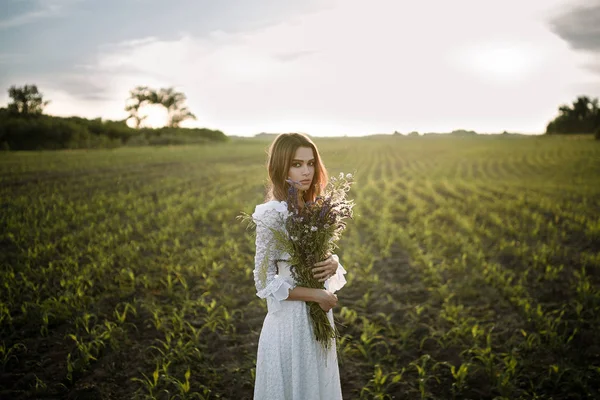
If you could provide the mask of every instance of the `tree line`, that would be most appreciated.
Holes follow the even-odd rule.
[[[13,85],[8,90],[11,100],[6,108],[0,108],[0,150],[28,150],[78,148],[92,148],[150,145],[195,143],[211,141],[225,141],[229,139],[222,131],[203,128],[181,128],[179,123],[196,117],[185,104],[187,97],[173,88],[154,89],[147,86],[138,86],[131,90],[125,106],[129,117],[118,121],[72,117],[67,118],[43,115],[44,108],[50,103],[39,91],[36,85],[26,85],[19,87]],[[595,134],[596,139],[600,139],[600,108],[598,99],[580,95],[571,105],[561,105],[558,109],[558,116],[548,123],[546,130],[547,135],[564,134]],[[141,114],[143,107],[157,105],[164,107],[167,112],[167,124],[161,128],[142,127],[142,123],[148,117]],[[133,119],[133,129],[126,124]]]
[[[219,141],[225,141],[229,139],[222,131],[203,128],[180,128],[180,122],[197,117],[185,106],[186,95],[171,88],[152,89],[146,86],[139,86],[130,91],[130,96],[126,101],[125,109],[129,115],[126,119],[116,121],[75,117],[60,117],[45,115],[44,108],[50,103],[39,91],[36,85],[26,85],[19,87],[13,85],[8,90],[11,100],[6,108],[0,108],[0,150],[29,150],[83,148],[111,148],[123,146],[134,146],[201,143]],[[167,124],[161,128],[142,127],[141,123],[146,117],[140,114],[142,108],[148,105],[158,105],[167,109]],[[126,123],[131,119],[135,123],[133,128]]]
[[[561,105],[558,110],[560,114],[547,125],[546,134],[595,134],[596,139],[600,139],[600,110],[598,97],[591,99],[587,96],[580,96],[570,105]]]

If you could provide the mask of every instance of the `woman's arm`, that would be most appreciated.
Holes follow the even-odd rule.
[[[320,289],[308,288],[300,286],[296,286],[294,289],[290,290],[288,297],[284,300],[293,300],[312,301],[317,302],[324,311],[328,312],[332,308],[336,306],[338,300],[337,295],[325,289]]]
[[[296,286],[295,288],[289,291],[289,295],[287,300],[293,300],[310,301],[319,302],[321,294],[322,289],[309,288],[300,286]]]

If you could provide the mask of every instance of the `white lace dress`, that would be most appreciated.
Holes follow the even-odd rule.
[[[269,226],[286,232],[283,222],[288,215],[287,202],[273,201],[257,205],[252,216],[257,225],[256,232],[256,249],[254,277],[258,297],[266,299],[268,311],[263,324],[258,344],[254,400],[317,400],[321,399],[334,400],[342,398],[335,342],[326,353],[314,338],[312,326],[305,301],[286,300],[290,290],[297,286],[289,270],[290,265],[284,261],[274,261],[289,259],[289,253],[278,253],[271,247],[273,236]],[[334,292],[346,285],[345,270],[340,263],[336,273],[325,282],[325,288]],[[333,310],[326,313],[333,327]],[[269,262],[265,263],[266,255]]]

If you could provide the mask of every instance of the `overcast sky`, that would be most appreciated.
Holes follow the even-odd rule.
[[[35,84],[51,102],[46,111],[54,115],[125,119],[124,105],[130,89],[141,84],[156,88],[173,86],[188,96],[188,106],[199,120],[184,125],[220,129],[231,136],[298,131],[318,136],[403,132],[446,132],[456,129],[469,129],[484,133],[503,132],[542,133],[561,103],[571,103],[579,94],[600,97],[600,0],[509,0],[499,1],[465,0],[170,0],[0,0],[3,11],[0,15],[0,104],[8,103],[7,89],[11,85]],[[149,123],[157,126],[166,122],[163,110],[147,109]]]

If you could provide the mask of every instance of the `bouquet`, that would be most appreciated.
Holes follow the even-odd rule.
[[[298,204],[298,190],[291,179],[287,181],[290,185],[287,201],[289,214],[284,223],[286,232],[270,228],[274,234],[274,244],[277,250],[288,253],[291,257],[288,261],[291,266],[290,271],[297,285],[310,288],[324,289],[324,283],[315,278],[313,270],[314,264],[329,257],[338,246],[337,243],[346,227],[346,218],[353,218],[354,201],[346,199],[347,193],[354,182],[352,174],[340,173],[339,177],[331,177],[322,194],[313,201],[306,202],[301,209]],[[327,350],[331,344],[331,339],[338,338],[339,334],[334,324],[332,328],[326,313],[317,302],[307,302],[308,309],[316,339]]]
[[[298,190],[291,181],[287,202],[290,214],[285,223],[286,230],[289,236],[284,241],[281,235],[276,236],[280,245],[290,254],[291,258],[288,262],[292,265],[291,272],[298,285],[306,287],[324,289],[324,283],[315,278],[313,270],[314,264],[329,257],[338,246],[337,243],[346,227],[345,219],[353,217],[353,200],[346,200],[346,195],[353,183],[353,175],[340,173],[339,177],[331,177],[322,195],[318,196],[314,202],[307,202],[301,210],[298,206]],[[306,302],[316,338],[326,350],[331,343],[330,339],[339,337],[337,329],[331,325],[324,310],[315,302]]]

